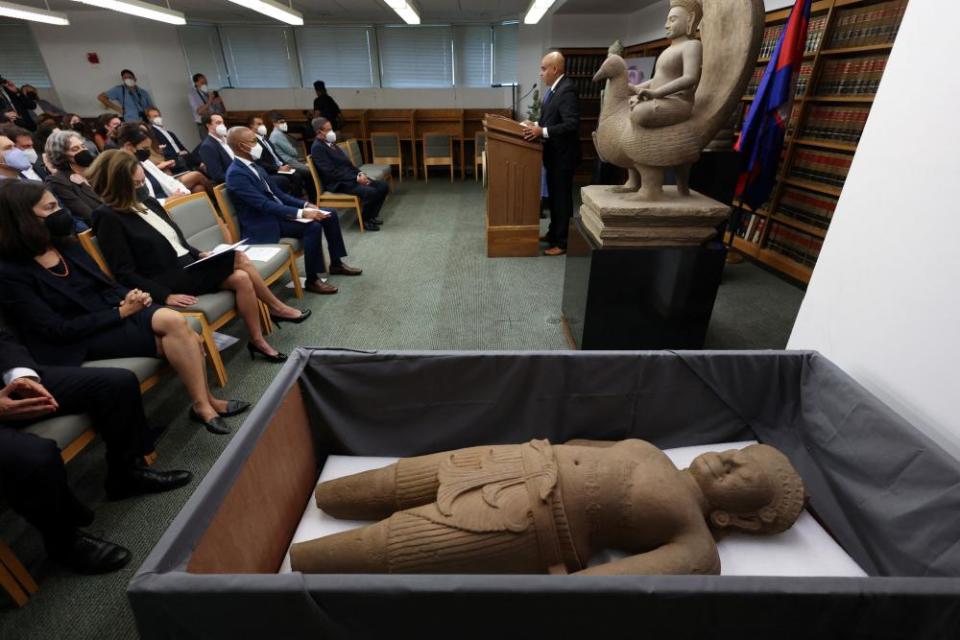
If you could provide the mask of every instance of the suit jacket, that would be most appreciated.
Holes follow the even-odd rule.
[[[208,135],[203,141],[198,148],[198,154],[206,169],[206,174],[216,185],[225,181],[226,172],[233,160],[230,156],[218,141]]]
[[[136,213],[118,211],[104,204],[96,212],[97,225],[95,229],[101,250],[115,278],[122,284],[132,289],[137,288],[148,292],[157,304],[163,304],[167,296],[176,292],[158,280],[171,280],[162,276],[174,276],[182,270],[173,246],[152,226]],[[181,230],[157,201],[151,198],[143,203],[171,226],[175,231],[181,243],[195,260],[199,259],[200,251],[188,243]]]
[[[37,106],[35,101],[19,91],[15,93],[10,91],[3,86],[0,90],[0,116],[7,111],[17,111],[18,117],[12,122],[18,126],[33,131],[37,128],[32,112]]]
[[[14,368],[24,367],[37,371],[39,366],[29,352],[12,334],[7,331],[0,329],[0,376]]]
[[[70,179],[71,171],[59,171],[47,177],[45,183],[53,194],[65,208],[69,209],[74,216],[82,220],[92,227],[94,223],[94,211],[103,204],[102,198],[87,184],[77,184]]]
[[[177,151],[169,142],[164,133],[170,136],[176,144],[182,150],[189,151],[188,147],[182,143],[176,135],[172,131],[160,128],[155,125],[151,125],[153,132],[153,137],[158,145],[164,145],[163,154],[165,160],[173,160],[177,161],[181,159]]]
[[[227,170],[226,181],[228,194],[233,202],[242,236],[254,244],[276,244],[281,237],[281,221],[291,221],[296,219],[298,213],[307,203],[272,187],[273,198],[268,190],[267,175],[259,165],[254,164],[260,179],[247,167],[241,159],[236,158]]]
[[[288,136],[278,128],[274,128],[269,135],[269,141],[284,163],[295,163],[299,164],[302,163],[298,152]]]
[[[84,271],[101,285],[107,300],[80,297],[64,279],[54,275],[34,261],[20,262],[0,260],[0,306],[5,314],[15,325],[24,345],[40,364],[57,365],[79,365],[85,360],[87,348],[83,339],[102,330],[119,325],[123,322],[117,309],[128,290],[108,278],[77,242],[65,246],[59,250],[71,268]]]
[[[543,161],[547,169],[567,172],[574,171],[579,163],[581,155],[579,135],[580,124],[579,101],[574,82],[569,77],[563,77],[542,110],[539,125],[548,129],[548,138],[544,140]]]
[[[284,162],[277,151],[265,137],[257,135],[257,138],[263,148],[262,156],[257,162],[268,174],[272,175],[277,173],[279,167],[283,166]]]
[[[356,184],[359,170],[342,150],[335,145],[330,145],[324,140],[317,138],[311,148],[311,156],[322,181],[324,190],[338,192],[342,186],[352,186]]]

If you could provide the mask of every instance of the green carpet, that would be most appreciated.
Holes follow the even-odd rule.
[[[286,325],[269,338],[274,346],[286,352],[298,345],[331,346],[362,349],[555,350],[567,348],[560,324],[564,258],[487,259],[485,253],[482,190],[474,183],[436,181],[427,185],[409,180],[399,184],[383,212],[383,232],[360,234],[355,225],[344,231],[351,263],[365,270],[360,278],[333,277],[341,292],[333,297],[308,294],[297,302],[290,289],[282,289],[292,303],[311,308],[315,315],[301,326]],[[97,519],[89,531],[130,548],[135,558],[125,570],[105,576],[86,577],[71,574],[46,561],[38,535],[11,511],[0,514],[0,537],[8,542],[40,584],[40,591],[23,609],[16,609],[0,594],[0,638],[20,639],[85,638],[100,640],[137,637],[134,622],[125,595],[126,584],[190,495],[190,489],[112,503],[104,501],[103,445],[97,441],[67,466],[70,482],[80,497],[96,510]],[[748,263],[727,269],[708,335],[708,347],[728,349],[784,348],[803,292]],[[145,395],[147,411],[153,423],[170,425],[159,446],[158,469],[182,468],[192,470],[197,484],[229,442],[230,436],[213,436],[187,420],[183,387],[172,377]],[[222,397],[256,400],[270,383],[279,366],[250,360],[240,344],[223,353],[230,379],[226,389],[214,391]],[[246,340],[242,324],[234,321],[224,331]]]

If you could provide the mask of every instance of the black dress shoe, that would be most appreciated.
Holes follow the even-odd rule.
[[[282,317],[271,314],[270,317],[276,324],[287,323],[292,323],[297,324],[301,323],[307,319],[312,315],[312,309],[300,309],[300,316],[296,318],[290,318]]]
[[[192,474],[188,471],[181,470],[159,471],[144,467],[134,466],[125,471],[108,475],[106,486],[106,492],[109,500],[118,500],[140,495],[169,491],[184,486],[192,480]]]
[[[379,226],[383,224],[383,221],[379,217],[364,221],[365,224],[369,224],[371,223]]]
[[[230,417],[238,415],[248,410],[252,406],[249,402],[232,399],[227,401],[227,406],[225,411],[217,413],[222,417]]]
[[[330,265],[328,271],[330,275],[358,276],[362,274],[362,269],[350,266],[341,262],[341,263]]]
[[[287,355],[281,352],[277,352],[276,354],[269,354],[263,351],[251,342],[248,342],[246,347],[251,359],[254,360],[257,354],[269,362],[276,363],[281,363],[287,360]],[[220,413],[221,416],[229,415],[226,413]],[[228,414],[232,416],[236,414]]]
[[[364,221],[364,230],[374,232],[380,230],[380,226],[374,223]]]
[[[78,530],[70,536],[68,540],[54,549],[49,550],[49,558],[75,572],[89,575],[107,573],[115,571],[126,565],[132,557],[130,552],[126,548],[95,537]]]
[[[211,433],[219,435],[229,434],[231,430],[230,428],[219,415],[209,420],[205,420],[191,408],[189,411],[189,417],[192,421],[202,425]]]

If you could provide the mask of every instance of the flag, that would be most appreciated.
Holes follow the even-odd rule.
[[[776,181],[777,168],[785,136],[787,122],[791,113],[798,74],[803,60],[812,0],[796,0],[760,82],[750,109],[746,117],[735,149],[742,154],[743,168],[737,184],[736,195],[741,203],[755,210],[768,199]]]

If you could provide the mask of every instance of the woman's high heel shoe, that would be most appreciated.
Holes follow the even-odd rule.
[[[278,352],[274,355],[269,354],[256,347],[252,342],[248,342],[246,346],[248,352],[249,352],[251,360],[255,360],[255,355],[258,354],[269,362],[276,363],[282,363],[286,361],[288,357],[285,353]]]
[[[311,316],[313,310],[309,309],[300,309],[301,315],[296,318],[290,318],[282,317],[271,314],[270,316],[271,320],[279,326],[282,323],[290,323],[297,324],[301,323]]]

